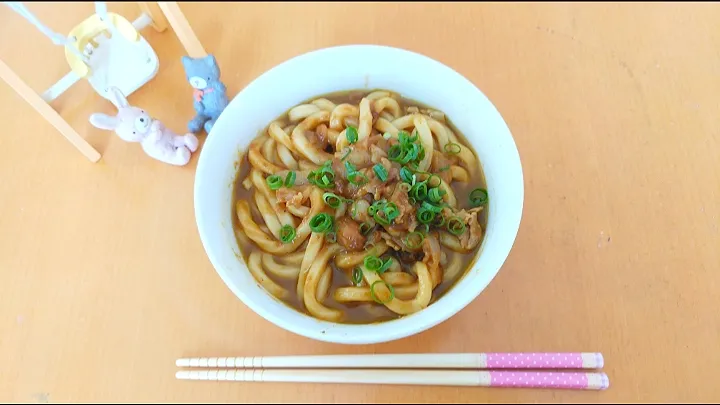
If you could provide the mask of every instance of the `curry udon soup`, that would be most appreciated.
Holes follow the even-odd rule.
[[[480,164],[467,142],[452,126],[443,113],[402,98],[388,91],[359,92],[353,91],[327,95],[295,106],[270,124],[250,145],[240,162],[234,193],[234,228],[245,261],[255,279],[266,291],[296,309],[322,320],[346,323],[369,323],[389,320],[420,311],[445,293],[462,275],[475,259],[483,237],[488,199]]]

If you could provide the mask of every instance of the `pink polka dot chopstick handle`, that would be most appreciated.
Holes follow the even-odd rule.
[[[604,365],[604,360],[601,353],[579,353],[487,353],[481,355],[481,368],[494,369],[589,369],[602,368]]]
[[[489,379],[489,387],[543,388],[562,389],[596,390],[603,390],[609,388],[609,379],[605,373],[552,372],[512,371],[488,371],[486,378]]]

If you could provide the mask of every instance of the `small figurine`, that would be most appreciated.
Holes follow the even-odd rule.
[[[195,89],[193,93],[194,101],[193,105],[197,114],[188,124],[188,128],[190,132],[196,133],[204,128],[208,134],[217,119],[228,104],[228,99],[226,93],[226,88],[220,80],[220,70],[214,55],[208,55],[202,58],[191,58],[186,56],[182,57],[182,62],[186,73],[186,77],[191,86]]]
[[[164,126],[161,122],[152,118],[142,109],[129,105],[125,97],[117,87],[111,87],[109,92],[111,96],[111,100],[118,110],[117,115],[113,117],[102,113],[95,113],[90,116],[90,123],[95,127],[106,130],[112,130],[122,139],[128,142],[140,142],[144,151],[151,157],[165,163],[181,166],[185,165],[190,161],[191,153],[198,149],[198,140],[191,132],[182,136],[177,135]]]

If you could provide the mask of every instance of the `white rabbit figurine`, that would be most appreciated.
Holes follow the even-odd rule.
[[[115,117],[100,113],[90,115],[90,123],[95,127],[106,130],[113,130],[122,139],[128,142],[140,142],[144,151],[151,157],[165,163],[181,166],[185,165],[190,161],[191,152],[196,152],[198,145],[198,140],[191,132],[181,136],[177,135],[164,126],[160,121],[152,119],[143,109],[129,105],[125,97],[118,88],[110,87],[111,100],[119,111]]]

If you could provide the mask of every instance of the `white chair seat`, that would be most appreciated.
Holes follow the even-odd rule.
[[[159,60],[154,50],[143,37],[139,36],[137,41],[131,42],[119,35],[114,35],[109,38],[101,34],[94,39],[97,44],[89,55],[89,63],[91,74],[87,79],[95,91],[107,100],[111,101],[108,89],[113,86],[118,88],[126,97],[151,80],[157,73],[159,69]]]

